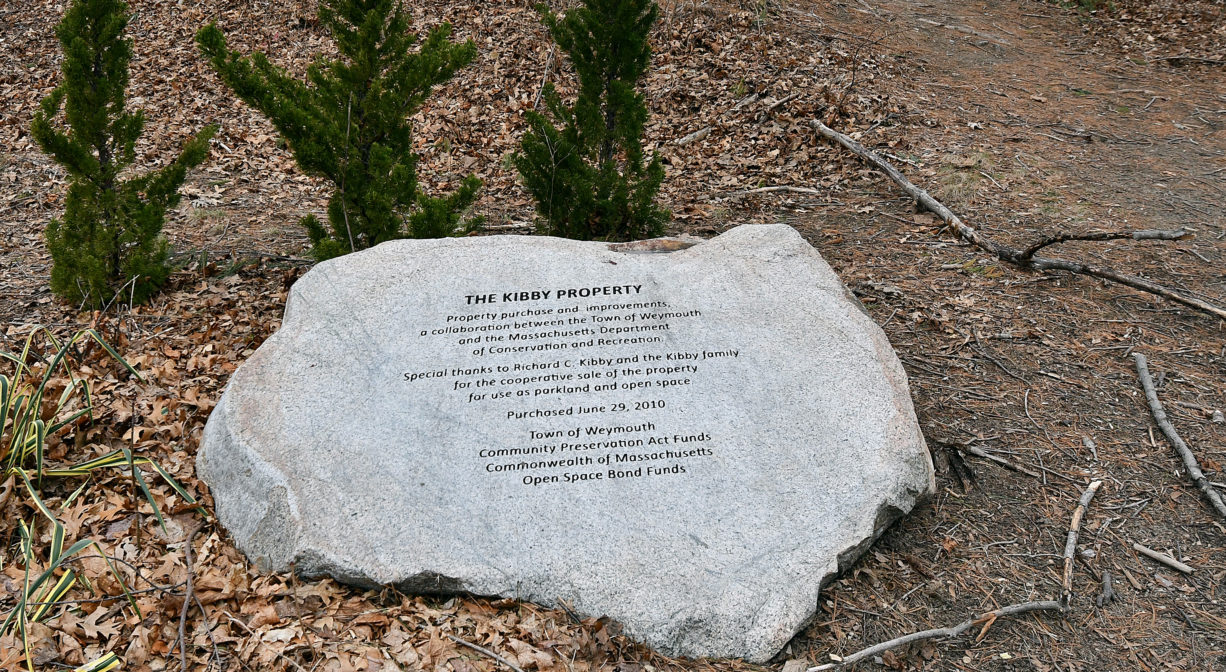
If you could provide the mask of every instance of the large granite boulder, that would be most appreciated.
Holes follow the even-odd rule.
[[[768,660],[814,615],[822,585],[860,554],[883,529],[933,489],[933,467],[913,411],[905,374],[886,338],[815,250],[788,226],[742,226],[703,243],[664,240],[624,245],[517,236],[395,241],[318,265],[293,286],[281,329],[236,371],[207,424],[197,470],[212,490],[218,516],[245,554],[267,570],[323,575],[366,587],[389,583],[407,591],[509,596],[618,620],[630,635],[667,654]]]

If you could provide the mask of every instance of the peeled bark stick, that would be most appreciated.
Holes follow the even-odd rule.
[[[1073,514],[1065,545],[1061,602],[1067,607],[1071,603],[1072,593],[1073,572],[1075,548],[1083,518],[1090,502],[1102,484],[1102,480],[1096,480],[1091,483],[1080,498]]]
[[[1143,354],[1134,352],[1133,355],[1138,375],[1154,419],[1165,436],[1175,448],[1181,458],[1190,478],[1201,491],[1219,515],[1226,519],[1226,503],[1204,475],[1195,456],[1185,442],[1179,436],[1170,422],[1158,397],[1147,367],[1147,360]]]
[[[1004,616],[1015,616],[1034,611],[1063,611],[1064,607],[1060,601],[1037,601],[1011,605],[992,611],[984,613],[951,627],[923,631],[914,633],[881,643],[841,658],[833,662],[808,668],[805,672],[817,672],[836,669],[854,664],[864,659],[881,653],[890,649],[917,641],[938,638],[951,638],[959,635],[974,626],[985,624]]]
[[[1139,277],[1121,273],[1109,268],[1096,266],[1076,261],[1026,255],[1026,251],[996,242],[966,224],[954,213],[924,190],[913,184],[886,160],[849,137],[830,128],[818,120],[812,120],[811,125],[825,137],[845,147],[867,163],[885,173],[923,208],[937,215],[963,239],[992,254],[999,259],[1023,268],[1040,271],[1059,270],[1105,279],[1174,301],[1226,320],[1226,309],[1192,296],[1188,296]]]
[[[1154,550],[1136,542],[1133,542],[1132,549],[1156,561],[1186,574],[1193,574],[1195,569],[1167,555]]]

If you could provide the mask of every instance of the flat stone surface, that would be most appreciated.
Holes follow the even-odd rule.
[[[234,373],[206,428],[197,471],[211,488],[219,518],[245,553],[264,569],[330,576],[359,585],[393,584],[413,592],[466,592],[528,599],[554,608],[561,598],[582,616],[608,616],[624,624],[626,633],[669,655],[733,657],[765,662],[815,613],[820,586],[934,487],[932,465],[912,409],[905,374],[887,340],[815,250],[788,226],[741,226],[711,240],[628,245],[510,236],[391,242],[318,265],[292,287],[282,328]]]

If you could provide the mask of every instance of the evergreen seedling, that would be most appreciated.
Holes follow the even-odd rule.
[[[50,221],[45,234],[52,259],[51,288],[60,297],[97,309],[118,293],[143,303],[169,276],[168,245],[161,231],[166,211],[177,205],[186,172],[204,161],[215,127],[208,127],[187,143],[172,164],[141,176],[119,177],[135,161],[134,146],[144,127],[143,112],[126,110],[125,96],[133,44],[122,36],[130,18],[123,0],[73,0],[55,31],[64,51],[63,80],[43,101],[33,120],[31,131],[40,148],[68,171],[70,180],[63,218]],[[55,119],[63,108],[66,130]]]
[[[671,214],[653,201],[665,176],[658,154],[646,163],[640,139],[648,116],[644,96],[635,89],[645,74],[650,59],[649,32],[659,10],[651,0],[586,0],[560,17],[541,5],[542,19],[559,48],[569,56],[580,84],[575,104],[565,105],[551,83],[546,85],[542,97],[549,115],[528,112],[530,130],[524,137],[514,161],[527,189],[534,196],[538,213],[545,219],[545,233],[573,239],[632,240],[660,236]]]
[[[317,259],[324,260],[401,237],[423,238],[456,235],[476,223],[461,223],[461,213],[474,202],[481,182],[470,174],[453,194],[438,199],[419,191],[409,117],[421,107],[434,86],[447,80],[476,57],[473,42],[452,43],[450,25],[445,23],[430,31],[419,50],[410,52],[418,37],[408,31],[409,21],[398,0],[322,0],[317,17],[336,40],[341,59],[318,59],[308,70],[306,83],[293,77],[257,52],[248,58],[228,49],[222,32],[213,23],[198,32],[196,42],[224,82],[239,98],[268,117],[288,144],[300,168],[308,174],[326,177],[337,186],[328,203],[328,229],[313,215],[302,218]]]

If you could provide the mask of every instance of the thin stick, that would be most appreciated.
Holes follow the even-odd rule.
[[[490,650],[462,639],[448,633],[447,637],[455,642],[485,655],[503,664],[516,672],[523,672],[523,670],[503,657]]]
[[[1084,515],[1090,502],[1102,484],[1102,480],[1096,480],[1089,485],[1080,498],[1073,514],[1064,549],[1064,571],[1062,585],[1061,601],[1067,606],[1071,603],[1072,591],[1074,556],[1076,544]]]
[[[186,672],[187,668],[186,649],[187,645],[186,634],[186,619],[194,594],[192,558],[192,544],[196,535],[203,526],[203,523],[197,523],[188,534],[184,548],[187,577],[185,592],[178,625],[179,647],[179,655],[181,666],[181,671]]]
[[[1011,470],[1042,480],[1042,475],[1027,469],[998,456],[986,452],[979,448],[972,445],[968,445],[963,448],[968,452],[973,455],[996,463]]]
[[[810,195],[823,195],[823,192],[813,188],[784,185],[778,186],[768,186],[745,190],[730,192],[723,197],[727,199],[741,197],[748,195],[778,192],[786,192]]]
[[[130,437],[129,448],[129,465],[130,472],[129,476],[133,515],[135,519],[134,541],[138,549],[142,544],[142,522],[139,507],[140,502],[137,482],[136,463],[134,458],[136,447],[135,439],[138,427],[136,399],[134,394],[131,404]]]
[[[541,83],[533,103],[533,111],[539,110],[539,105],[542,97],[543,91],[549,79],[550,74],[552,70],[555,54],[556,42],[551,44],[543,74]]]
[[[959,635],[974,626],[991,622],[1002,616],[1014,616],[1036,611],[1065,611],[1061,602],[1052,600],[1029,602],[1011,605],[992,611],[984,613],[951,627],[923,631],[910,634],[887,641],[838,659],[834,662],[808,668],[805,672],[819,672],[848,666],[892,648],[917,641],[938,638],[951,638]]]
[[[1226,65],[1226,60],[1211,59],[1198,57],[1184,56],[1169,56],[1151,59],[1157,61],[1169,61],[1167,62],[1184,61],[1210,65]]]
[[[712,126],[708,126],[693,132],[675,141],[675,144],[679,146],[683,146],[704,138],[712,132],[713,128]]]
[[[1192,574],[1195,570],[1191,567],[1163,553],[1156,551],[1134,541],[1132,548],[1136,551],[1154,560],[1186,574]]]
[[[213,660],[221,660],[221,654],[215,638],[212,631],[216,628],[217,623],[209,623],[208,615],[204,605],[197,595],[193,594],[192,598],[209,628],[205,629],[208,635],[212,649],[212,654],[209,663],[206,667],[206,671],[211,668]]]
[[[1009,369],[1001,362],[983,349],[978,335],[974,333],[977,346],[971,346],[983,356],[993,363],[1004,372],[1011,377],[1030,386],[1030,381]]]
[[[795,92],[778,100],[768,107],[763,114],[763,116],[769,115],[785,104],[799,97],[801,93]]]
[[[1111,281],[1174,301],[1226,320],[1226,309],[1198,298],[1181,293],[1139,277],[1120,273],[1112,269],[1069,260],[1033,256],[1026,257],[1023,250],[999,243],[985,236],[963,222],[959,217],[924,190],[913,184],[886,160],[849,137],[830,128],[817,119],[810,122],[819,133],[851,151],[867,163],[884,172],[923,208],[936,214],[963,239],[994,255],[1001,260],[1029,270],[1061,270]]]
[[[1127,239],[1140,240],[1187,240],[1195,237],[1195,233],[1188,229],[1183,228],[1176,230],[1142,230],[1131,232],[1095,232],[1062,234],[1045,238],[1022,251],[1022,258],[1032,258],[1036,252],[1045,247],[1056,244],[1072,241],[1103,241]]]
[[[1158,397],[1148,370],[1146,358],[1143,354],[1134,352],[1133,354],[1139,379],[1144,390],[1152,414],[1161,431],[1175,448],[1181,458],[1190,478],[1201,491],[1219,515],[1226,519],[1226,504],[1221,496],[1212,486],[1203,473],[1194,454],[1177,433],[1170,422]]]

